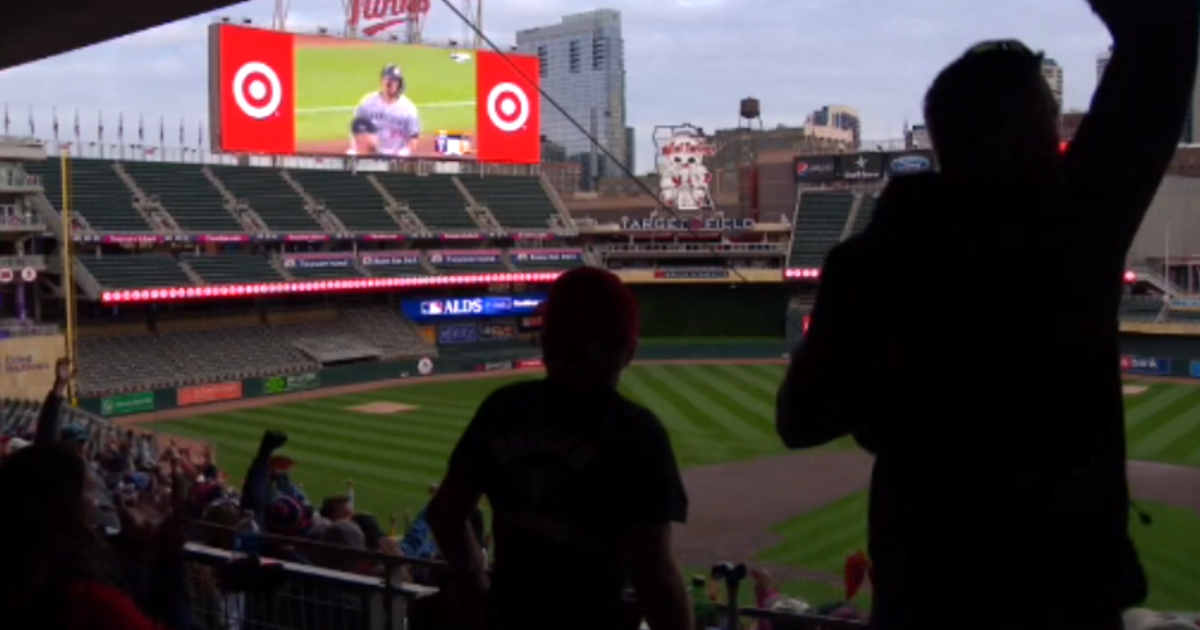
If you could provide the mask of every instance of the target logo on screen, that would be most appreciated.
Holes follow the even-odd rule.
[[[486,109],[490,122],[497,128],[508,133],[515,133],[524,128],[530,118],[530,105],[528,96],[520,87],[512,83],[502,83],[497,85],[492,89],[487,98]]]
[[[221,152],[292,155],[296,147],[296,76],[293,34],[220,24],[213,26],[211,45],[215,47],[218,63],[213,66],[211,83],[220,119],[212,125],[217,132]]]
[[[282,85],[277,73],[265,63],[254,61],[242,65],[235,74],[231,88],[233,97],[239,109],[249,117],[258,120],[263,120],[277,113],[283,98]]]
[[[540,132],[540,107],[538,85],[540,70],[537,56],[507,55],[481,51],[477,55],[477,80],[476,91],[479,100],[477,109],[478,159],[487,162],[516,163],[530,164],[540,162],[541,137]]]

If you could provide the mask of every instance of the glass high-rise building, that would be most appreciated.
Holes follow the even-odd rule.
[[[518,52],[538,56],[540,63],[540,81],[545,92],[619,161],[627,160],[633,152],[626,126],[624,49],[620,13],[609,8],[562,17],[561,23],[517,31],[516,42]],[[576,128],[569,119],[543,98],[541,113],[542,134],[547,140],[564,149],[570,161],[578,161],[581,166],[581,190],[594,190],[598,178],[621,175],[621,170],[599,150],[594,150],[587,136]]]

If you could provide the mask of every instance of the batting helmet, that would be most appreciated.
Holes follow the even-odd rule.
[[[403,82],[403,76],[400,67],[395,64],[387,64],[381,72],[381,79],[392,79],[398,81]]]

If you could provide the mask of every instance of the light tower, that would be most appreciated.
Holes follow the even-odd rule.
[[[473,49],[481,49],[484,45],[481,36],[475,31],[478,30],[481,34],[483,30],[483,19],[482,4],[483,0],[460,0],[460,11],[467,21],[464,21],[462,42],[464,47],[468,46]],[[472,21],[476,29],[472,29]]]

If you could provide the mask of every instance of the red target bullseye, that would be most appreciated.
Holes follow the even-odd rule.
[[[512,83],[500,83],[493,88],[487,98],[486,111],[490,122],[501,131],[508,133],[513,133],[521,130],[526,124],[530,116],[530,106],[529,99],[524,90]]]
[[[240,67],[236,73],[231,86],[233,97],[239,109],[248,117],[258,120],[266,119],[277,112],[282,102],[282,87],[279,77],[271,67],[261,62],[248,62]]]

